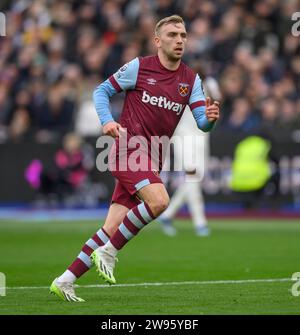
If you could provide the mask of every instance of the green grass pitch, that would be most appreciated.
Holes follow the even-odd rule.
[[[104,284],[93,269],[79,280],[77,291],[78,295],[85,299],[86,303],[66,303],[49,294],[48,288],[54,278],[65,270],[80,250],[83,244],[99,227],[99,222],[94,221],[84,222],[0,222],[0,271],[6,275],[6,296],[0,296],[0,314],[95,314],[102,315],[193,314],[197,315],[208,314],[300,314],[300,296],[296,297],[291,294],[291,288],[294,282],[290,279],[293,273],[300,271],[299,247],[300,243],[300,222],[284,220],[225,220],[211,220],[212,235],[208,237],[195,237],[190,220],[177,220],[176,225],[179,232],[175,238],[163,235],[158,224],[153,222],[146,228],[120,252],[115,274],[118,285],[110,287]]]

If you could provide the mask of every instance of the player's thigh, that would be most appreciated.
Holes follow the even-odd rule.
[[[124,218],[130,209],[128,208],[123,205],[116,203],[112,203],[109,208],[108,214],[106,218],[105,223],[103,227],[110,237],[118,229],[119,225],[123,222]]]
[[[139,197],[140,198],[145,202],[147,203],[151,210],[155,217],[161,214],[167,207],[169,203],[169,196],[165,187],[162,183],[155,183],[142,187],[137,193]]]

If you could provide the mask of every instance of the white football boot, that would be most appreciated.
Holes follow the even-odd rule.
[[[114,284],[117,282],[116,281],[113,274],[114,269],[117,258],[109,253],[109,252],[103,249],[103,247],[100,247],[94,251],[91,255],[92,262],[94,263],[96,267],[96,271],[98,272],[99,276],[103,278],[104,280],[110,284]]]

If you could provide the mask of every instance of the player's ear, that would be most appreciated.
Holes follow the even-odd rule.
[[[156,35],[154,38],[154,42],[156,46],[156,47],[160,47],[160,37]]]

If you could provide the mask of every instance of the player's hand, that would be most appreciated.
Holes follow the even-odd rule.
[[[120,137],[120,134],[123,132],[125,132],[125,130],[119,123],[112,121],[110,122],[109,122],[103,126],[103,134],[106,135],[114,137],[112,138]]]
[[[217,101],[213,101],[215,102],[211,103],[211,99],[212,98],[208,97],[206,99],[206,116],[209,122],[217,121],[219,119],[220,113],[220,103]]]

